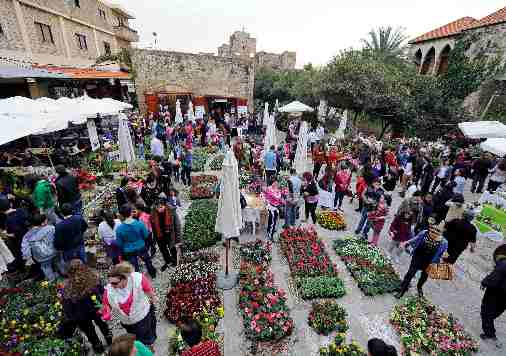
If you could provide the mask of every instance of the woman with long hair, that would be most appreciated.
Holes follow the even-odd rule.
[[[86,335],[96,354],[104,353],[105,349],[96,332],[95,324],[98,326],[108,345],[112,345],[112,334],[106,322],[102,320],[99,314],[99,302],[104,290],[99,280],[98,274],[78,259],[70,260],[68,271],[68,278],[64,281],[63,300],[63,311],[64,319],[60,331],[64,338],[72,338],[77,327]]]
[[[107,276],[109,282],[105,288],[102,301],[102,318],[105,320],[111,320],[113,312],[119,319],[122,326],[127,332],[135,335],[137,339],[145,345],[151,348],[156,340],[156,327],[155,306],[157,299],[150,280],[144,274],[134,271],[133,266],[128,263],[124,262],[113,267]]]
[[[122,223],[111,210],[106,210],[102,212],[101,216],[103,220],[99,225],[97,230],[99,238],[103,241],[107,257],[111,259],[113,264],[118,264],[119,262],[120,252],[119,248],[116,244],[116,231],[117,227]]]

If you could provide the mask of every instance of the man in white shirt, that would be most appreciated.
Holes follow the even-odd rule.
[[[164,149],[162,141],[160,140],[155,136],[153,136],[151,142],[151,155],[154,157],[158,157],[161,159],[165,158],[164,157]]]

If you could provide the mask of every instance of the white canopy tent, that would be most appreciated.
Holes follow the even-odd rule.
[[[482,150],[489,152],[495,155],[500,157],[504,157],[506,154],[506,138],[490,138],[480,144],[480,146]]]
[[[243,226],[242,213],[240,202],[239,179],[238,163],[232,150],[230,149],[227,153],[223,162],[222,169],[222,174],[217,216],[215,228],[215,231],[222,234],[226,238],[238,237]]]
[[[125,114],[121,113],[119,116],[119,123],[118,136],[120,152],[120,160],[129,163],[136,159],[135,152],[130,131],[128,124],[128,119]]]
[[[308,133],[308,125],[306,121],[302,121],[299,132],[295,158],[295,167],[297,174],[301,175],[307,171],[307,155]]]
[[[263,123],[263,125],[267,125],[268,124],[269,116],[269,105],[266,101],[264,108]]]
[[[294,101],[284,106],[279,109],[280,112],[291,113],[314,112],[314,109],[298,101]]]
[[[0,144],[4,144],[29,135],[45,134],[61,130],[67,128],[70,121],[76,124],[81,124],[86,122],[87,118],[92,118],[98,115],[113,115],[117,114],[121,111],[133,108],[130,104],[117,101],[113,99],[95,99],[85,96],[73,99],[67,98],[61,98],[56,100],[48,98],[40,98],[35,100],[22,97],[13,97],[0,100],[0,126],[7,128],[0,133]]]
[[[459,123],[458,126],[459,128],[465,136],[472,139],[493,138],[506,138],[506,125],[503,124],[497,121],[479,121],[475,122],[467,122]]]

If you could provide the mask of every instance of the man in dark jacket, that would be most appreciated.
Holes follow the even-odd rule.
[[[63,220],[55,225],[55,233],[54,244],[55,248],[63,253],[63,258],[64,262],[68,262],[74,258],[79,259],[85,263],[86,263],[86,257],[84,245],[84,233],[87,229],[88,225],[81,215],[73,215],[72,205],[66,202],[61,208],[61,212],[63,216]]]
[[[444,236],[448,242],[448,249],[447,251],[449,256],[444,260],[451,264],[455,264],[458,258],[467,248],[470,243],[470,252],[474,252],[476,242],[477,228],[471,223],[474,218],[474,213],[469,210],[464,212],[462,219],[454,219],[448,222],[445,226]]]
[[[489,339],[497,342],[494,320],[500,316],[506,309],[506,244],[503,244],[494,251],[494,256],[495,268],[489,275],[485,277],[481,283],[481,288],[486,290],[483,298],[481,308],[482,327],[483,332],[480,336],[481,339],[485,340]],[[498,343],[497,347],[501,347]]]
[[[471,192],[474,193],[476,192],[481,194],[484,186],[485,181],[489,173],[489,170],[493,167],[490,158],[489,154],[485,154],[480,158],[475,161],[472,166],[473,173],[472,174],[472,183]]]
[[[82,215],[82,203],[81,196],[78,183],[77,178],[72,175],[68,173],[63,165],[58,165],[55,169],[58,175],[58,176],[55,182],[57,192],[58,200],[60,207],[66,203],[71,204],[73,213],[74,214]]]

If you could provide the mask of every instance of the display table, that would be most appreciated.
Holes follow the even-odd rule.
[[[481,235],[495,241],[499,242],[503,241],[504,237],[504,232],[506,229],[506,212],[493,206],[488,204],[484,204],[479,215],[476,218],[474,222]]]
[[[480,204],[489,204],[494,206],[498,206],[504,208],[506,208],[506,199],[503,195],[505,194],[503,193],[491,193],[487,191],[485,191],[480,198],[479,201]]]
[[[252,232],[254,236],[256,233],[256,226],[257,222],[260,226],[264,226],[266,221],[266,209],[265,204],[262,199],[258,196],[254,194],[245,194],[243,193],[247,203],[247,207],[242,211],[243,223],[252,223]]]

